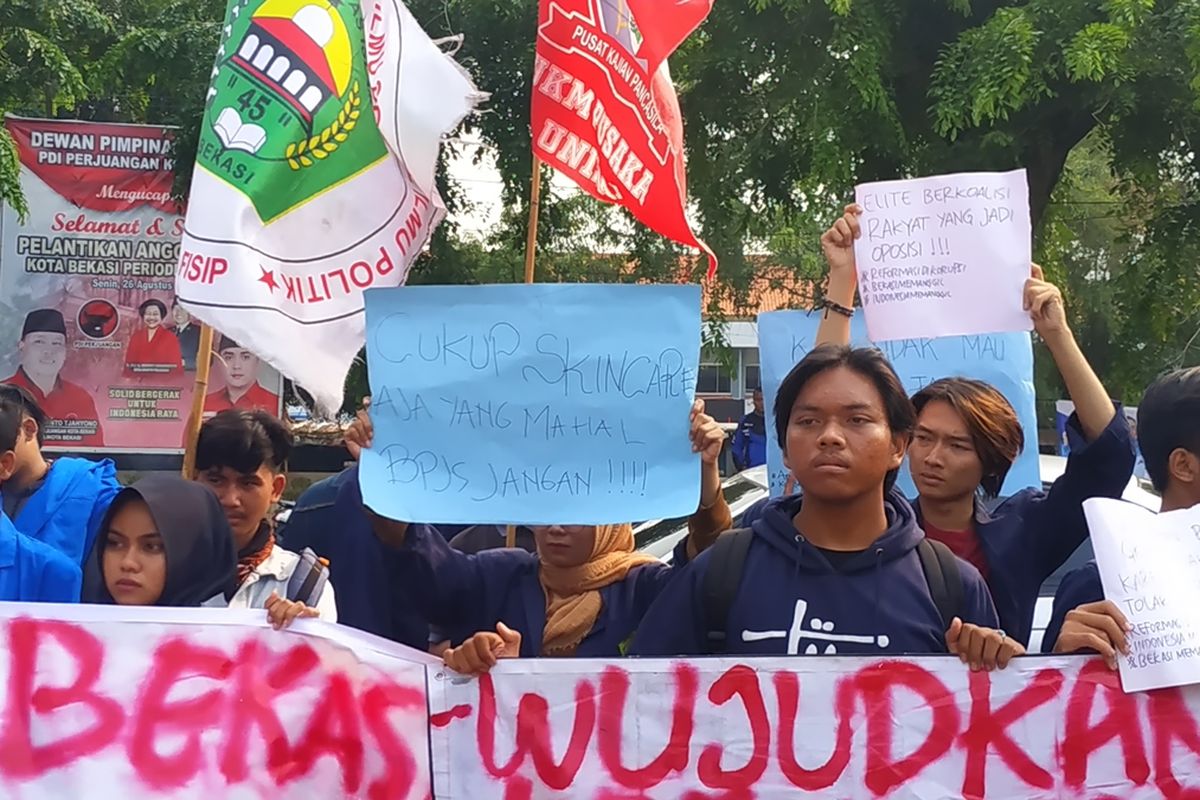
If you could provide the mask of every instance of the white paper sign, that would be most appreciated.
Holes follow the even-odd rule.
[[[856,186],[856,201],[864,210],[861,218],[862,234],[855,247],[859,285],[869,336],[872,341],[1025,331],[1032,329],[1030,317],[1023,309],[1023,286],[1030,274],[1031,236],[1027,178],[1024,169],[1006,173],[972,173],[864,184]]]
[[[1083,503],[1106,598],[1114,602],[1134,627],[1129,637],[1130,654],[1119,661],[1123,687],[1127,692],[1200,683],[1200,508],[1156,514],[1132,503],[1110,499],[1093,498]]]

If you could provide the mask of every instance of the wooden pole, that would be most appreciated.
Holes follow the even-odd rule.
[[[542,164],[539,158],[534,154],[532,166],[530,197],[530,204],[527,229],[524,277],[524,283],[529,284],[534,283],[535,271],[536,241],[540,199],[541,169]],[[516,526],[508,524],[506,532],[506,547],[513,549],[516,545]]]
[[[185,450],[182,471],[183,478],[189,480],[194,478],[198,437],[203,420],[203,410],[209,381],[213,348],[213,329],[206,324],[201,324],[196,361],[196,374],[191,411],[185,433]]]
[[[536,246],[536,240],[540,201],[541,165],[540,159],[535,155],[533,159],[533,169],[531,181],[530,205],[527,229],[524,282],[531,285],[534,281]]]

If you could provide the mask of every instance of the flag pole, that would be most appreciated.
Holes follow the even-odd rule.
[[[524,284],[530,284],[534,282],[535,270],[536,240],[540,199],[541,171],[542,163],[535,153],[533,157],[530,193],[530,204],[528,220],[524,272]],[[506,532],[506,548],[512,548],[516,547],[516,526],[508,524]]]
[[[533,158],[533,168],[531,180],[530,200],[525,257],[524,283],[529,284],[534,283],[537,228],[538,224],[541,176],[541,169],[542,163],[536,154]]]
[[[190,413],[185,434],[185,449],[182,470],[183,479],[190,480],[194,477],[197,444],[201,426],[204,406],[210,374],[213,344],[213,330],[209,325],[201,323],[199,334],[199,341],[196,360],[196,375]]]

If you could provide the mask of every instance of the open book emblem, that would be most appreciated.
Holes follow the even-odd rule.
[[[237,111],[232,108],[226,107],[220,113],[213,127],[217,135],[226,148],[241,150],[252,154],[258,151],[266,141],[267,137],[266,131],[261,127],[252,123],[243,122]]]

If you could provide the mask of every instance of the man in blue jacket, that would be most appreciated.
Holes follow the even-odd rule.
[[[10,433],[0,440],[0,456],[11,461],[11,469],[0,478],[0,496],[4,512],[23,535],[51,546],[67,556],[80,566],[91,550],[100,522],[113,499],[121,489],[113,462],[107,459],[100,461],[66,457],[48,461],[41,452],[42,430],[46,420],[45,414],[27,391],[11,384],[0,384],[0,419],[8,421],[0,427]]]
[[[830,345],[810,352],[781,383],[774,411],[775,432],[787,466],[803,492],[767,505],[749,533],[728,534],[722,541],[744,543],[739,557],[735,546],[718,544],[700,556],[665,588],[640,625],[630,653],[645,656],[720,654],[747,655],[953,653],[977,667],[1003,666],[1024,649],[995,629],[999,623],[988,592],[979,572],[944,549],[932,548],[945,580],[936,590],[925,560],[929,549],[912,508],[893,486],[915,419],[915,411],[896,374],[879,351]],[[726,586],[716,578],[740,560],[723,608],[711,602]],[[945,605],[956,606],[949,620]]]
[[[1161,512],[1192,508],[1200,503],[1200,366],[1167,373],[1157,379],[1147,388],[1139,408],[1139,445],[1154,488],[1162,495]],[[1093,652],[1101,654],[1112,669],[1117,669],[1117,651],[1128,653],[1127,620],[1113,602],[1105,600],[1097,565],[1094,560],[1065,576],[1056,593],[1052,615],[1043,640],[1043,651],[1056,653]]]
[[[763,394],[760,388],[755,388],[753,392],[753,410],[744,416],[735,432],[731,446],[733,460],[738,471],[746,470],[766,463],[766,435]]]
[[[12,523],[7,514],[0,511],[0,601],[45,602],[79,602],[82,574],[79,565],[54,548],[21,534]],[[21,434],[22,414],[6,410],[0,398],[0,447],[17,440]],[[9,446],[0,456],[0,484],[10,479],[16,470],[17,458],[13,447]]]
[[[59,551],[43,543],[25,536],[18,531],[5,514],[0,513],[0,601],[77,603],[80,599],[81,585],[81,568]],[[0,468],[0,477],[6,471]]]

